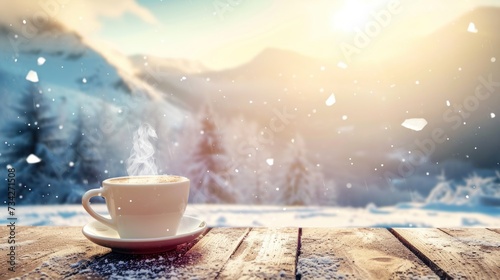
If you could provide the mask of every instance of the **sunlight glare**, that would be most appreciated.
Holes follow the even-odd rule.
[[[331,20],[331,25],[333,29],[342,31],[346,32],[350,32],[354,31],[356,27],[360,28],[369,18],[370,7],[365,3],[361,1],[347,1],[340,10],[334,14]]]

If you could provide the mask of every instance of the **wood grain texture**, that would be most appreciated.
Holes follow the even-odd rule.
[[[394,229],[393,231],[406,243],[422,258],[442,277],[446,278],[463,279],[498,279],[498,275],[500,271],[500,238],[497,233],[484,229]]]
[[[58,279],[73,274],[77,269],[77,267],[91,261],[95,258],[110,252],[110,250],[94,244],[89,241],[82,235],[80,227],[16,227],[16,272],[8,271],[6,261],[1,261],[0,266],[0,279],[6,279],[16,277],[23,279],[36,279],[49,278]],[[1,244],[0,251],[3,260],[5,259],[8,249],[7,244]],[[7,227],[1,227],[0,234],[7,237]]]
[[[220,228],[211,230],[189,243],[178,245],[176,250],[158,254],[144,255],[129,255],[114,253],[109,249],[96,245],[85,238],[81,232],[81,227],[18,227],[16,235],[16,256],[17,266],[16,272],[9,272],[7,268],[7,262],[3,260],[0,266],[0,279],[7,279],[15,277],[22,279],[98,279],[121,278],[133,279],[174,278],[184,279],[191,278],[216,278],[223,266],[234,252],[249,231],[245,228],[228,229]],[[9,247],[3,244],[0,248],[2,256],[6,256]],[[7,230],[3,227],[0,232],[7,237]]]
[[[183,271],[183,266],[176,264],[186,262],[186,253],[204,237],[210,233],[206,231],[203,235],[190,242],[178,245],[175,250],[154,254],[137,255],[129,254],[123,254],[111,252],[98,258],[95,258],[75,268],[75,272],[67,278],[70,279],[152,279],[166,278],[167,279],[179,277]]]
[[[320,229],[304,228],[302,232],[300,253],[298,259],[297,272],[299,277],[306,279],[351,279],[408,279],[415,278],[438,279],[437,275],[413,254],[388,231],[382,228],[372,229],[357,228],[353,229]]]
[[[81,268],[79,272],[71,277],[71,279],[103,279],[114,278],[137,279],[169,279],[173,278],[182,279],[212,279],[216,278],[223,266],[248,232],[247,228],[229,229],[212,229],[204,235],[189,243],[178,245],[176,250],[159,254],[143,255],[128,255],[113,253],[108,254],[90,263],[90,265]]]
[[[275,228],[254,228],[248,234],[226,264],[219,276],[220,279],[295,279],[295,266],[298,242],[298,229],[286,228],[281,229]]]
[[[469,279],[497,279],[500,271],[500,234],[497,229],[462,228],[454,229],[369,229],[351,228],[347,229],[313,228],[298,229],[282,228],[213,228],[191,242],[179,245],[176,250],[153,255],[127,255],[114,253],[109,249],[94,244],[86,239],[81,232],[81,227],[17,227],[16,232],[16,272],[9,272],[6,259],[10,244],[0,244],[0,279],[18,278],[23,279],[107,279],[111,278],[124,279],[191,279],[278,279],[282,278],[293,279],[297,271],[297,278],[312,279],[335,279],[339,278],[372,279],[436,279],[438,274],[441,278]],[[9,227],[1,227],[0,234],[9,236]]]
[[[500,228],[488,228],[488,230],[493,231],[500,234]]]
[[[218,276],[223,266],[234,252],[248,233],[250,229],[246,228],[214,228],[188,252],[186,253],[185,257],[176,263],[176,265],[183,268],[183,277],[199,277],[202,275],[207,278],[214,278]]]

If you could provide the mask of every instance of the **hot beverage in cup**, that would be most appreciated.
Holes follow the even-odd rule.
[[[102,188],[89,190],[82,196],[82,204],[86,211],[93,217],[104,224],[116,230],[121,238],[157,238],[175,235],[181,219],[186,208],[189,194],[190,180],[184,177],[169,175],[156,175],[154,176],[134,176],[111,178],[103,181]],[[97,213],[91,208],[89,200],[95,196],[101,196],[105,199],[110,218],[105,217]]]

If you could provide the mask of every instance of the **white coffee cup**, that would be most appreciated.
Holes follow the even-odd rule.
[[[156,238],[176,235],[178,227],[187,205],[189,193],[190,182],[188,178],[170,175],[156,175],[154,176],[133,176],[112,178],[104,180],[100,189],[91,189],[84,194],[82,198],[82,204],[85,210],[94,218],[104,224],[116,230],[121,238],[136,238]],[[110,218],[107,218],[94,211],[90,205],[90,198],[96,196],[101,196],[105,198],[106,203]]]

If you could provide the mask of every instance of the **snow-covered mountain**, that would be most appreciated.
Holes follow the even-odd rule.
[[[233,194],[230,199],[209,197],[215,195],[204,189],[206,197],[195,202],[271,203],[287,191],[287,166],[295,165],[290,147],[298,139],[303,139],[300,152],[305,162],[297,173],[314,176],[307,195],[312,203],[321,203],[362,206],[372,202],[380,206],[405,201],[448,201],[450,195],[460,201],[466,193],[461,186],[471,187],[466,179],[473,174],[479,178],[493,178],[485,185],[496,187],[500,180],[495,172],[500,161],[497,145],[499,140],[500,76],[500,40],[495,31],[500,17],[500,9],[484,8],[468,13],[382,62],[364,61],[361,56],[348,65],[309,57],[287,50],[267,49],[246,64],[222,71],[213,71],[196,62],[141,55],[122,59],[136,71],[132,72],[89,45],[79,36],[52,22],[32,33],[22,26],[0,25],[0,165],[16,167],[17,172],[19,201],[26,203],[79,202],[83,190],[96,187],[103,178],[125,174],[133,133],[141,122],[148,122],[157,130],[159,140],[155,145],[160,172],[186,172],[195,164],[203,172],[208,167],[187,158],[210,132],[218,136],[210,141],[224,147],[224,155],[213,155],[227,160],[222,169],[224,180],[219,185]],[[419,132],[403,127],[401,122],[413,118],[424,119],[426,124]],[[483,191],[474,193],[480,203],[496,204],[498,195]],[[443,171],[450,187],[444,187],[437,178]],[[205,114],[201,110],[207,103],[216,116]],[[208,120],[214,120],[211,131],[200,125]],[[177,133],[185,119],[192,124]],[[488,90],[478,97],[476,91],[478,87]],[[467,31],[472,22],[476,32]],[[438,143],[433,138],[447,138]],[[292,203],[281,199],[280,204]]]
[[[361,55],[346,66],[335,61],[320,60],[286,50],[272,49],[265,50],[248,63],[232,69],[199,73],[174,73],[165,88],[188,104],[200,104],[200,100],[209,100],[216,112],[225,119],[246,119],[244,123],[257,122],[258,132],[270,134],[271,122],[285,118],[284,127],[270,137],[273,143],[266,146],[279,153],[298,132],[304,137],[310,159],[321,166],[327,180],[335,180],[345,204],[364,205],[373,198],[381,204],[392,204],[399,201],[413,199],[414,193],[425,197],[437,183],[436,177],[444,170],[449,179],[460,181],[475,172],[483,176],[492,176],[500,161],[497,144],[500,139],[499,124],[500,92],[500,39],[497,35],[500,9],[487,7],[477,9],[458,18],[429,35],[408,44],[394,40],[395,49],[399,44],[411,47],[399,50],[383,61],[363,60]],[[414,118],[425,119],[427,124],[421,131],[415,131],[401,126],[404,120]],[[434,141],[431,152],[426,152],[422,144]],[[444,142],[432,140],[436,132],[444,137]],[[476,97],[476,90],[480,86],[484,96]],[[417,153],[424,153],[424,157],[415,160]],[[180,91],[173,89],[172,84],[177,84]],[[472,22],[476,30],[469,31]]]
[[[50,23],[36,29],[37,33],[26,33],[26,29],[4,25],[0,26],[0,94],[1,103],[0,136],[0,166],[14,166],[18,184],[18,203],[42,203],[79,202],[82,193],[87,189],[97,187],[102,179],[113,176],[126,175],[125,166],[132,143],[132,134],[141,122],[147,122],[154,126],[165,141],[157,144],[160,151],[168,141],[169,133],[180,128],[185,112],[164,99],[160,91],[110,62],[100,53],[91,47],[77,34],[69,31],[57,23]]]
[[[211,71],[208,68],[199,62],[183,59],[162,58],[149,55],[134,55],[129,58],[138,78],[159,89],[163,92],[163,96],[170,102],[179,106],[190,110],[194,110],[200,107],[206,100],[205,96],[191,87],[191,79],[188,80],[189,77]]]

